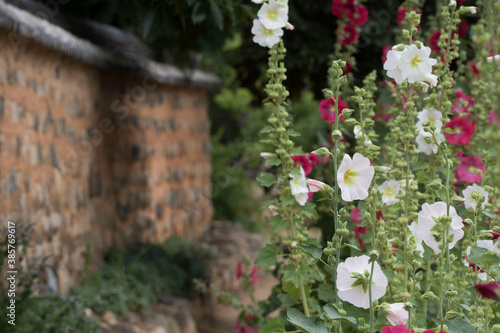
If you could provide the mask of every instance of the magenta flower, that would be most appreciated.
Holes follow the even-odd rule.
[[[340,42],[342,46],[346,46],[350,45],[354,43],[358,40],[359,34],[359,33],[354,25],[350,24],[346,24],[344,27],[340,37]]]
[[[338,18],[342,18],[346,16],[350,12],[352,12],[355,6],[355,0],[333,0],[333,4],[331,8],[332,12],[332,14]]]
[[[352,211],[350,216],[354,223],[354,224],[358,225],[360,222],[361,218],[360,213],[360,209],[358,207],[354,207]]]
[[[452,112],[463,113],[468,113],[468,109],[472,106],[474,105],[474,103],[471,97],[463,92],[462,90],[456,90],[455,93],[455,99],[451,109]]]
[[[496,123],[497,127],[500,128],[500,121],[498,115],[492,110],[490,111],[490,115],[487,119],[490,124],[490,127],[493,126],[494,123]]]
[[[329,99],[324,99],[320,101],[319,108],[321,114],[321,118],[327,122],[332,123],[336,121],[335,109],[335,105],[336,101],[335,98],[327,98]],[[341,116],[341,113],[343,109],[348,108],[347,104],[341,99],[339,97],[338,110],[339,120],[343,120],[343,116]]]
[[[400,325],[392,326],[386,326],[382,328],[381,332],[384,333],[408,333],[408,329],[407,328],[404,324],[398,324]],[[411,333],[414,333],[414,331],[415,330],[411,329]]]
[[[368,12],[365,6],[355,6],[353,11],[348,11],[347,15],[349,20],[352,25],[357,26],[361,26],[365,24],[368,20]]]
[[[241,262],[239,261],[237,264],[236,274],[236,278],[237,280],[241,279],[241,278],[243,275],[243,266]]]
[[[361,250],[362,250],[363,252],[364,248],[361,236],[363,233],[363,236],[367,232],[365,227],[362,227],[358,226],[353,229],[355,230],[353,230],[357,239]]]
[[[475,131],[475,120],[472,124],[467,121],[467,119],[458,117],[454,117],[451,121],[444,125],[444,128],[449,128],[455,131],[455,133],[445,133],[446,138],[450,144],[455,144],[460,145],[464,144],[467,146],[469,145],[472,135]]]
[[[306,155],[292,155],[291,158],[294,162],[294,167],[298,168],[302,167],[304,171],[304,176],[308,175],[312,170],[313,169],[313,165],[309,159]]]
[[[308,159],[309,159],[312,164],[312,165],[314,168],[317,164],[322,163],[324,164],[328,162],[329,160],[329,156],[325,158],[321,158],[315,154],[314,153],[310,153],[306,155]]]
[[[500,287],[497,282],[492,282],[490,283],[482,284],[478,284],[474,286],[477,291],[484,297],[490,299],[496,300],[500,300]]]
[[[484,165],[481,161],[481,156],[468,155],[464,155],[461,152],[457,154],[460,159],[460,163],[455,171],[455,177],[457,180],[472,183],[480,183],[483,178],[482,176],[477,174],[476,170],[480,170],[484,172]]]
[[[251,275],[252,283],[255,285],[259,282],[259,278],[257,273],[257,269],[255,266],[252,268]]]

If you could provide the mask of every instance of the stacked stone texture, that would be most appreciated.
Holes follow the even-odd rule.
[[[114,244],[124,244],[139,241],[160,242],[173,234],[197,240],[207,228],[212,216],[210,174],[210,140],[207,113],[207,93],[205,88],[187,85],[167,85],[159,83],[149,76],[131,76],[111,73],[87,64],[41,45],[34,40],[25,39],[22,43],[13,43],[8,31],[1,29],[0,34],[0,194],[0,218],[5,225],[7,220],[25,224],[34,223],[28,258],[51,256],[47,261],[54,269],[60,291],[65,291],[76,282],[85,265],[85,257],[90,258],[93,265],[97,265],[106,251]]]

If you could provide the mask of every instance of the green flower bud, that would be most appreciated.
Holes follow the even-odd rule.
[[[335,130],[333,131],[332,132],[332,139],[333,141],[337,141],[341,139],[342,139],[342,132],[339,130]]]
[[[326,158],[330,155],[330,151],[325,147],[321,147],[321,148],[314,150],[313,153],[314,154],[319,157],[322,158]]]

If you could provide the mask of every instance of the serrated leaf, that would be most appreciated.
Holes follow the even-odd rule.
[[[494,214],[490,212],[486,211],[483,210],[482,213],[483,214],[488,217],[493,219],[497,219],[500,218],[500,215]]]
[[[298,299],[301,295],[300,289],[297,287],[295,287],[294,283],[291,281],[285,281],[283,277],[282,280],[282,290],[293,297],[293,298]],[[308,285],[304,286],[304,291],[307,298],[310,294],[310,290],[308,286],[306,286]]]
[[[284,308],[288,308],[298,304],[300,303],[298,300],[298,296],[296,297],[288,293],[282,293],[277,296],[281,304],[280,307]]]
[[[309,333],[328,333],[328,330],[320,319],[316,317],[307,317],[302,313],[296,309],[291,308],[287,312],[287,318],[290,323],[300,329],[302,329]]]
[[[277,166],[281,165],[281,160],[276,156],[270,156],[267,160],[267,165],[272,166]]]
[[[294,130],[290,129],[288,129],[287,134],[291,137],[297,137],[301,135],[300,133]]]
[[[320,284],[317,290],[318,296],[319,299],[325,302],[331,302],[335,301],[336,297],[335,296],[335,290],[334,286],[330,284],[323,283],[321,284]]]
[[[296,202],[295,198],[292,196],[283,196],[282,195],[281,200],[283,206],[287,206],[291,205]]]
[[[266,246],[265,247],[258,250],[258,256],[256,260],[255,261],[255,265],[264,266],[262,267],[268,268],[273,265],[276,264],[277,260],[277,249],[275,245],[271,244],[266,244]]]
[[[323,251],[322,249],[312,245],[307,245],[309,246],[303,245],[299,245],[298,247],[307,255],[317,260],[318,259],[322,257]]]
[[[278,232],[283,230],[287,228],[289,224],[287,220],[284,220],[281,216],[277,215],[272,217],[269,222],[272,226],[272,232]]]
[[[275,318],[266,318],[264,324],[259,328],[259,332],[262,333],[284,333],[285,331],[285,323],[283,318],[279,317]]]
[[[256,179],[261,186],[268,187],[272,186],[275,182],[276,181],[276,177],[272,174],[268,173],[264,173],[257,177]]]
[[[476,331],[467,318],[463,317],[459,318],[456,318],[450,321],[446,321],[445,324],[448,328],[448,333],[475,333]]]
[[[315,208],[315,204],[314,204],[310,202],[306,202],[306,204],[305,205],[301,207],[301,210],[304,215],[309,218],[316,219],[318,218],[318,214]]]
[[[355,323],[357,322],[355,318],[350,316],[341,316],[333,305],[329,304],[330,305],[326,305],[323,309],[328,317],[333,320],[340,320],[347,321],[353,324],[357,324]]]
[[[300,266],[297,268],[291,265],[287,266],[283,269],[283,281],[291,281],[297,289],[298,288],[299,288],[302,283],[307,280],[308,274],[308,270],[305,266]]]

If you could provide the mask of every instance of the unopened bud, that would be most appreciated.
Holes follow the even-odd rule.
[[[314,150],[312,153],[321,158],[325,158],[329,157],[330,153],[330,151],[325,147],[321,147],[321,148]]]
[[[288,30],[294,30],[294,27],[291,23],[287,22],[286,23],[285,28]]]
[[[384,173],[388,173],[391,169],[390,167],[384,166],[376,166],[375,169],[377,172]]]
[[[355,111],[352,109],[346,108],[345,107],[342,111],[341,115],[345,118],[349,118],[352,114]]]
[[[267,159],[272,156],[271,153],[263,152],[261,152],[260,155],[262,158]]]
[[[323,89],[323,93],[325,97],[325,98],[329,99],[327,98],[333,98],[333,92],[331,90],[327,89]]]
[[[337,141],[341,139],[342,139],[342,132],[339,130],[333,130],[331,136],[333,141]]]
[[[436,190],[437,190],[441,189],[442,185],[440,180],[434,180],[430,182],[427,186],[428,186],[433,189]]]

